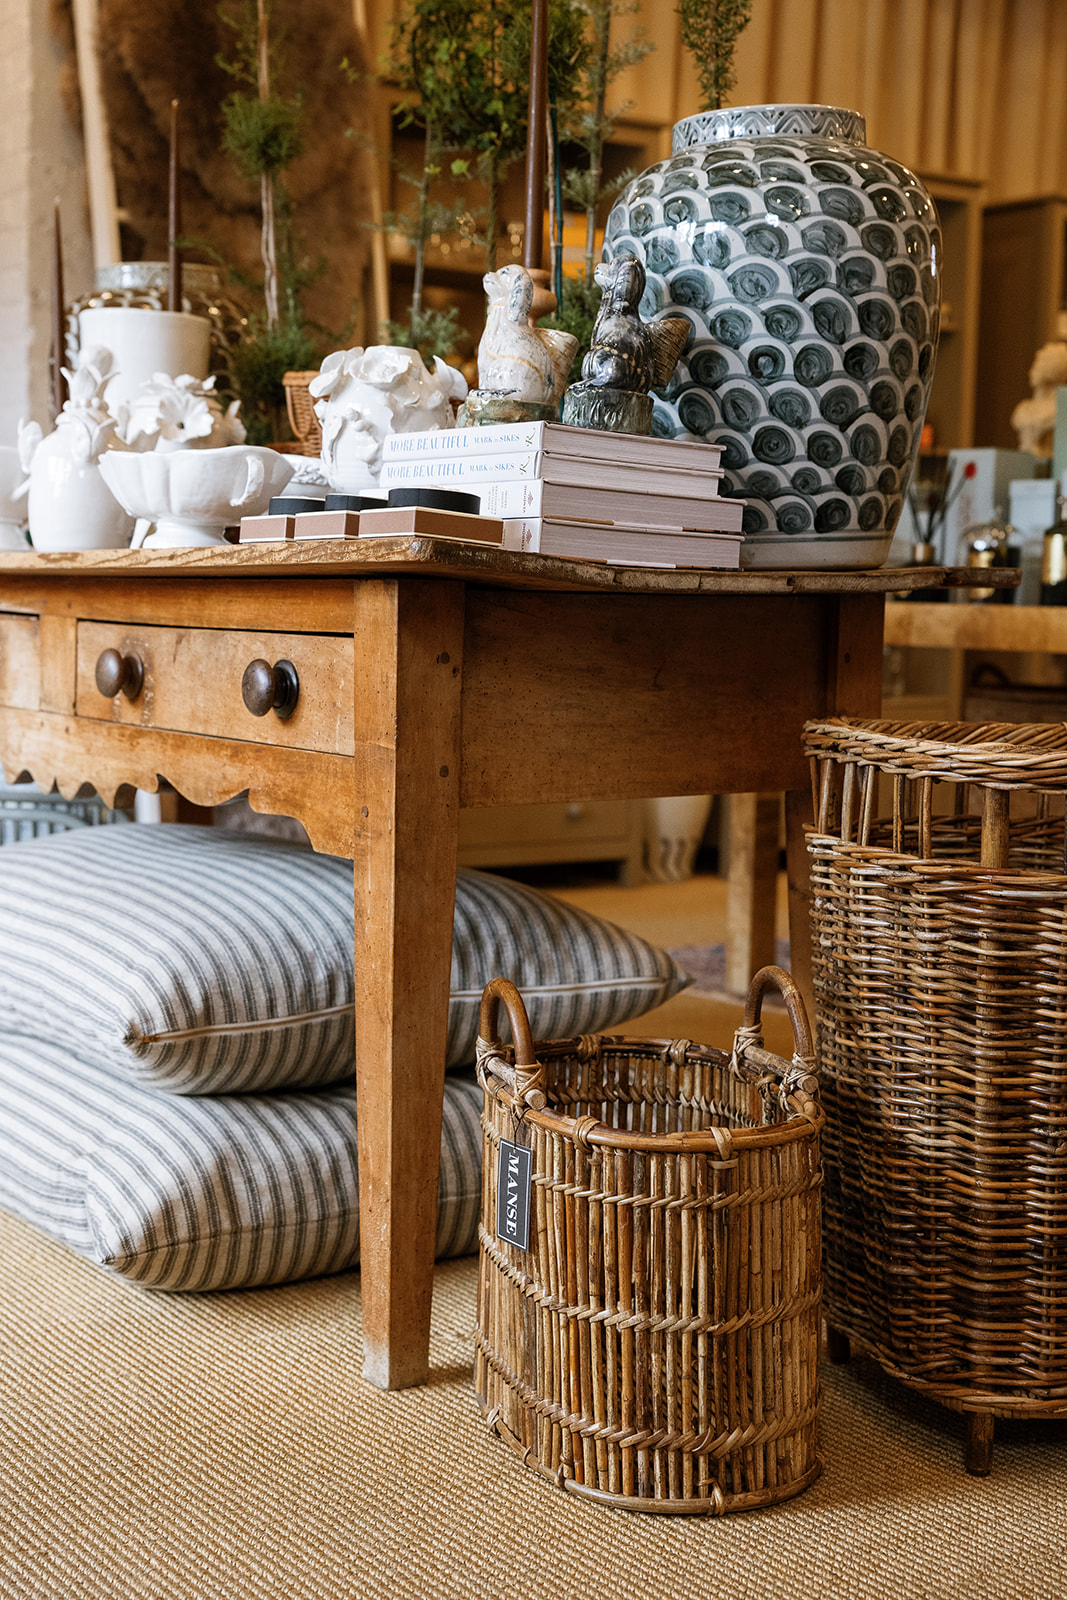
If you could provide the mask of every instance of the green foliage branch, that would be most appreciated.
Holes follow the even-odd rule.
[[[423,166],[414,174],[399,173],[415,190],[413,214],[394,214],[383,222],[398,228],[412,244],[415,260],[410,320],[413,331],[424,317],[423,296],[426,248],[432,236],[460,225],[473,232],[472,208],[464,198],[445,203],[434,197],[435,184],[445,175],[462,185],[477,173],[486,186],[488,201],[485,235],[490,266],[494,262],[500,182],[508,167],[524,149],[526,108],[521,83],[505,67],[504,41],[518,0],[489,0],[475,7],[466,0],[412,0],[394,21],[383,74],[405,94],[397,110],[398,126],[420,128],[424,139]]]
[[[681,20],[682,45],[694,56],[702,98],[701,110],[719,110],[736,82],[734,55],[738,38],[750,20],[753,0],[679,0],[677,12]]]
[[[566,132],[586,153],[586,165],[569,171],[563,183],[564,198],[585,214],[585,275],[591,281],[595,264],[595,237],[598,212],[634,175],[627,171],[608,183],[604,177],[604,151],[620,121],[632,107],[632,101],[608,108],[610,86],[621,73],[645,59],[656,47],[638,25],[622,41],[612,41],[613,25],[621,19],[633,16],[639,8],[636,0],[578,0],[586,18],[589,43],[578,85],[578,111]]]
[[[571,112],[564,126],[565,136],[584,152],[584,164],[569,168],[561,182],[562,198],[585,216],[585,240],[583,268],[578,276],[557,276],[557,312],[541,321],[544,326],[561,328],[574,334],[579,340],[571,375],[578,373],[589,345],[602,294],[595,282],[597,220],[603,209],[635,175],[630,169],[609,180],[604,176],[604,151],[633,102],[609,106],[610,87],[621,74],[644,59],[656,48],[640,26],[635,26],[621,39],[614,36],[620,22],[637,14],[636,0],[574,0],[581,15],[585,45],[577,61]]]
[[[229,351],[229,385],[242,403],[242,416],[252,443],[269,443],[286,436],[283,376],[287,370],[305,370],[319,363],[319,340],[304,318],[304,291],[325,272],[325,258],[312,262],[301,254],[294,227],[293,208],[283,175],[304,150],[301,94],[284,95],[278,86],[285,62],[278,37],[271,38],[271,0],[241,0],[241,4],[219,4],[217,16],[232,35],[232,53],[215,58],[236,86],[221,105],[221,145],[243,177],[260,186],[262,282],[257,283],[231,267],[230,275],[248,291],[263,295],[263,308],[250,315],[247,335]]]

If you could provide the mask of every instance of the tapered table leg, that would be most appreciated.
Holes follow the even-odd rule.
[[[460,583],[364,580],[355,587],[355,892],[356,1034],[364,1376],[382,1388],[404,1388],[427,1378],[457,844],[464,591]]]
[[[776,794],[736,794],[729,796],[729,828],[726,975],[727,989],[738,994],[746,993],[754,972],[775,961],[776,892],[779,846],[780,797]]]

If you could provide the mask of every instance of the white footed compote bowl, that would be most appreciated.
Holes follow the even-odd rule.
[[[154,525],[143,542],[145,549],[225,545],[224,530],[246,516],[263,515],[271,499],[289,482],[294,469],[281,453],[265,447],[237,445],[220,448],[130,453],[109,452],[101,459],[101,472],[110,491],[130,515]]]

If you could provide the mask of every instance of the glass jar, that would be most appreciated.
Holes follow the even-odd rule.
[[[998,512],[995,516],[987,521],[968,526],[960,537],[957,556],[957,565],[973,568],[1002,568],[1012,565],[1010,541],[1014,531]],[[991,587],[962,588],[959,592],[960,599],[974,603],[1012,602],[1014,590]]]

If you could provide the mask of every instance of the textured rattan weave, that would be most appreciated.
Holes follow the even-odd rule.
[[[858,1341],[898,1378],[969,1415],[968,1469],[989,1471],[995,1415],[1067,1417],[1067,876],[1064,869],[1067,725],[903,724],[834,721],[808,724],[805,743],[812,765],[816,822],[809,834],[817,1056],[826,1117],[824,1222],[826,1314],[834,1331]]]
[[[820,1310],[820,1110],[802,1001],[785,973],[769,967],[754,982],[732,1055],[691,1042],[593,1036],[533,1045],[520,998],[509,982],[492,980],[483,1003],[479,1073],[485,1092],[485,1146],[475,1385],[490,1424],[530,1468],[571,1491],[616,1507],[649,1512],[720,1514],[771,1505],[801,1492],[821,1470],[816,1447]],[[529,1251],[501,1242],[495,1232],[497,1160],[501,1138],[526,1142],[532,1150],[533,1192]],[[797,1051],[789,1063],[763,1050],[758,1023],[762,993],[772,983],[783,988],[794,1024]],[[498,997],[506,1002],[517,1046],[504,1051],[494,1031]]]
[[[314,457],[320,455],[322,443],[322,428],[314,409],[314,402],[309,390],[310,382],[320,374],[316,371],[287,371],[282,378],[289,421],[295,436],[295,442],[288,447],[290,452]]]

